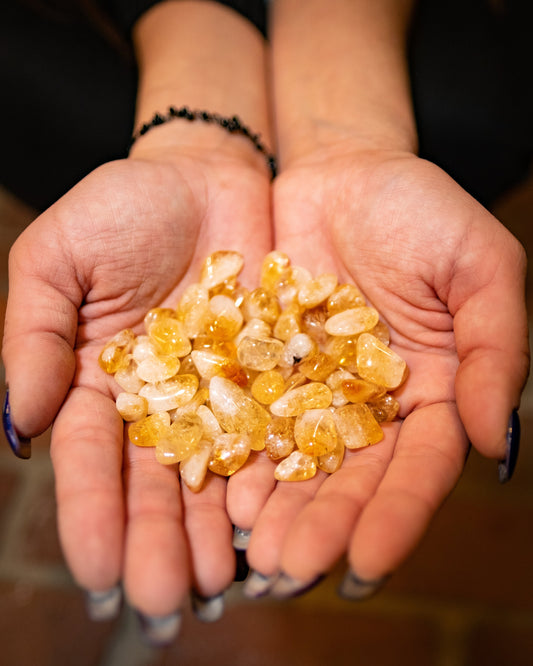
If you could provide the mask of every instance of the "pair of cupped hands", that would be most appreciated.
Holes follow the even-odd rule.
[[[145,617],[160,619],[177,612],[190,593],[209,602],[231,584],[235,575],[234,526],[238,530],[251,570],[250,594],[268,590],[280,598],[305,590],[346,556],[348,597],[371,591],[400,565],[424,534],[430,520],[461,475],[470,446],[496,461],[505,458],[508,419],[518,404],[528,371],[527,321],[524,300],[525,253],[516,239],[488,212],[436,166],[412,154],[380,150],[354,151],[339,149],[318,151],[283,169],[271,185],[264,164],[217,157],[216,153],[135,156],[99,167],[39,217],[21,234],[10,254],[10,289],[3,350],[13,423],[20,437],[33,437],[53,423],[51,454],[56,477],[58,524],[64,555],[77,583],[95,595],[122,585],[129,603]],[[395,394],[401,406],[398,420],[384,426],[385,439],[377,445],[349,452],[339,472],[298,483],[275,482],[272,463],[264,453],[254,453],[244,468],[228,479],[211,475],[202,491],[195,494],[180,484],[176,469],[158,464],[152,450],[131,446],[113,401],[118,389],[96,363],[102,347],[116,332],[129,326],[140,332],[146,311],[157,306],[175,306],[185,285],[197,281],[201,264],[206,255],[223,248],[240,251],[246,260],[241,282],[257,287],[262,259],[273,248],[287,253],[293,264],[305,266],[314,274],[334,271],[342,282],[355,282],[391,328],[391,346],[408,362],[409,378]]]

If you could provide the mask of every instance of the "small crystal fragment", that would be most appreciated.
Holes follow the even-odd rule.
[[[273,333],[275,337],[283,341],[287,341],[297,334],[301,332],[301,314],[300,307],[296,304],[292,304],[282,311],[275,325],[274,326]]]
[[[153,341],[149,337],[148,335],[139,335],[135,340],[131,353],[132,359],[138,364],[148,358],[153,358],[158,355],[158,351]]]
[[[137,363],[132,358],[127,364],[116,371],[114,375],[114,379],[119,386],[125,391],[131,393],[137,393],[144,384],[144,381],[137,375]]]
[[[237,356],[240,363],[248,368],[262,372],[263,371],[271,370],[277,366],[284,350],[284,346],[282,342],[274,338],[257,338],[245,337],[241,341],[237,349]]]
[[[191,350],[191,344],[184,327],[181,322],[174,318],[161,318],[151,323],[148,332],[149,337],[154,343],[156,347],[161,354],[171,354],[179,357],[183,357],[189,354]]]
[[[163,319],[168,319],[177,318],[177,312],[170,308],[165,308],[157,307],[149,310],[144,318],[144,325],[146,333],[148,334],[151,325],[154,323]]]
[[[368,406],[374,417],[378,423],[391,421],[395,419],[398,413],[400,405],[398,401],[392,396],[386,393],[385,395],[369,402],[368,401]]]
[[[208,308],[209,297],[209,293],[207,288],[199,284],[192,284],[187,287],[183,293],[177,309],[178,317],[182,322],[186,333],[189,338],[196,338],[203,330]]]
[[[354,378],[343,381],[341,386],[343,394],[349,402],[356,403],[365,403],[371,400],[374,400],[384,395],[385,389],[372,383],[354,377]]]
[[[265,437],[265,447],[267,455],[273,460],[287,457],[296,447],[296,443],[294,437],[294,428],[295,418],[276,417],[267,425]]]
[[[318,350],[316,353],[310,355],[306,358],[297,366],[300,373],[309,379],[315,381],[324,382],[336,368],[337,364],[335,360],[327,354]]]
[[[373,416],[370,410],[366,404],[348,404],[336,410],[333,415],[338,437],[347,449],[355,449],[364,447],[375,444],[383,439],[383,431]]]
[[[343,406],[349,402],[344,393],[342,388],[344,381],[355,379],[354,375],[346,370],[340,368],[331,373],[325,381],[326,385],[332,390],[332,407],[338,407]]]
[[[208,305],[208,310],[206,318],[207,324],[207,332],[216,339],[229,340],[235,336],[241,328],[243,323],[243,315],[232,299],[227,296],[221,295],[216,295],[211,298]]]
[[[203,438],[211,442],[217,436],[223,432],[221,427],[212,411],[205,405],[198,406],[197,413],[202,422],[203,432]]]
[[[108,374],[114,374],[129,361],[128,354],[133,346],[135,335],[132,329],[124,329],[115,335],[103,348],[98,359],[100,367]]]
[[[332,337],[328,342],[325,350],[331,357],[335,359],[338,365],[342,368],[352,373],[357,373],[358,368],[357,365],[357,336],[351,337]]]
[[[336,274],[324,273],[302,285],[298,293],[298,300],[299,304],[309,309],[317,306],[325,301],[331,294],[337,285],[338,281]]]
[[[365,333],[358,338],[357,345],[357,365],[358,373],[362,378],[391,390],[396,388],[405,380],[406,366],[406,362],[397,354],[371,334]]]
[[[325,345],[329,337],[325,329],[325,325],[327,318],[326,309],[322,304],[314,308],[306,310],[302,315],[301,324],[302,332],[309,334],[319,346]]]
[[[251,452],[250,439],[247,434],[233,433],[224,433],[216,437],[212,445],[211,453],[211,457],[209,461],[209,469],[215,473],[224,476],[229,476],[233,474],[244,465]]]
[[[243,314],[246,321],[253,319],[261,319],[270,325],[275,324],[280,314],[281,310],[279,302],[276,296],[271,292],[259,287],[248,294],[243,301],[242,308]]]
[[[273,291],[278,283],[286,279],[290,271],[290,259],[285,253],[278,251],[272,251],[266,255],[262,263],[260,281],[261,287],[267,291]]]
[[[343,285],[338,285],[329,297],[327,303],[327,313],[329,317],[336,314],[352,308],[360,307],[366,305],[365,299],[357,287],[352,284],[341,284]]]
[[[317,468],[315,458],[300,451],[296,450],[278,464],[274,473],[276,480],[281,481],[303,481],[312,478],[316,473]]]
[[[326,473],[331,474],[338,470],[342,464],[345,452],[345,447],[342,441],[338,437],[337,439],[335,447],[329,452],[321,456],[317,457],[317,467]]]
[[[324,383],[312,382],[286,392],[281,398],[280,398],[270,405],[271,413],[277,416],[296,416],[309,409],[320,409],[329,407],[332,400],[332,395],[331,391]]]
[[[150,414],[158,411],[175,409],[184,405],[192,399],[198,388],[199,384],[198,378],[194,375],[177,375],[169,379],[155,384],[145,384],[138,393],[148,400],[148,413]]]
[[[271,418],[270,414],[252,398],[245,394],[243,390],[232,382],[224,378],[215,376],[211,380],[209,386],[211,408],[222,428],[228,433],[242,433],[252,435],[262,433],[264,438],[264,433]]]
[[[217,251],[210,255],[205,261],[201,271],[200,282],[203,287],[210,289],[239,274],[244,264],[244,260],[241,254],[235,251]]]
[[[198,445],[195,451],[187,458],[180,463],[179,469],[181,479],[191,491],[196,492],[200,491],[204,482],[208,467],[208,465],[211,455],[211,442],[202,439]]]
[[[166,432],[164,436],[159,439],[156,446],[156,459],[162,464],[168,465],[177,463],[185,459],[193,453],[201,438],[203,430],[202,420],[196,414],[187,414],[181,416],[178,420],[174,421]]]
[[[147,358],[140,362],[137,367],[137,374],[139,378],[145,382],[152,383],[161,382],[170,378],[177,374],[180,366],[179,358],[169,355],[162,355]]]
[[[285,381],[282,375],[277,370],[269,370],[260,373],[254,380],[251,387],[252,396],[260,403],[268,405],[278,399],[283,393],[285,389]]]
[[[379,313],[373,308],[364,306],[343,311],[333,315],[325,322],[325,329],[328,334],[334,336],[353,336],[370,330],[375,327],[379,319]]]
[[[316,457],[331,453],[335,449],[337,442],[337,436],[334,419],[332,413],[327,409],[310,409],[305,412],[297,416],[294,428],[294,438],[299,449],[304,453]]]
[[[269,338],[272,334],[272,327],[262,319],[254,318],[245,323],[245,324],[237,335],[234,340],[236,346],[237,348],[244,337],[261,338]]]
[[[147,416],[148,410],[148,401],[143,397],[133,393],[122,392],[117,395],[116,402],[117,409],[124,421],[137,421]]]
[[[373,329],[369,331],[373,336],[377,338],[386,345],[390,345],[390,333],[387,325],[383,321],[379,321]]]
[[[170,415],[165,411],[161,411],[150,415],[129,425],[128,434],[130,441],[137,446],[148,447],[155,447],[160,438],[166,435],[170,426]]]

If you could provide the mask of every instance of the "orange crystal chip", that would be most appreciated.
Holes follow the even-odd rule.
[[[290,390],[269,406],[272,413],[277,416],[296,416],[304,412],[309,409],[316,409],[327,408],[331,404],[332,398],[332,394],[330,389],[325,384],[317,382],[312,382]]]
[[[360,336],[357,341],[357,370],[359,375],[363,378],[375,384],[386,387],[388,389],[395,389],[404,381],[406,370],[406,362],[386,345],[373,335],[366,333]]]
[[[296,450],[278,464],[275,469],[274,475],[277,481],[303,481],[311,478],[315,476],[317,469],[316,461],[314,457],[297,450]]]
[[[100,367],[108,374],[113,374],[128,362],[128,354],[133,346],[135,335],[132,329],[124,329],[115,335],[103,348],[98,359]]]
[[[164,411],[153,414],[131,424],[128,430],[128,435],[131,442],[137,446],[146,447],[155,447],[160,438],[165,437],[170,427],[170,417],[168,413]]]
[[[294,428],[294,438],[299,449],[304,453],[316,457],[331,453],[335,449],[337,442],[337,434],[334,419],[332,413],[327,409],[310,409],[297,416]]]
[[[216,474],[224,476],[229,476],[233,474],[245,464],[251,452],[250,439],[247,434],[231,433],[223,433],[216,437],[213,443],[209,463],[209,469]]]
[[[383,439],[383,431],[366,404],[348,404],[336,410],[333,415],[338,437],[347,449],[355,449],[364,447],[375,444]]]

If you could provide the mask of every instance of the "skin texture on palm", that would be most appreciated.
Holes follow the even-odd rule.
[[[211,252],[222,247],[239,250],[251,257],[250,266],[257,266],[270,246],[268,174],[228,159],[218,163],[184,157],[173,164],[136,159],[109,164],[95,171],[39,218],[17,241],[11,254],[10,293],[3,351],[15,425],[22,435],[33,436],[48,426],[55,417],[51,451],[56,477],[59,529],[65,556],[76,579],[85,589],[105,590],[123,580],[130,603],[147,614],[164,615],[178,608],[192,585],[203,597],[217,594],[233,580],[234,568],[231,525],[225,510],[225,479],[213,478],[200,496],[180,489],[175,470],[159,465],[151,452],[127,444],[113,400],[118,388],[98,367],[97,359],[103,344],[119,330],[130,326],[139,333],[146,310],[156,306],[176,306],[181,290],[197,276],[201,261]],[[242,280],[257,281],[251,273]]]
[[[484,209],[435,166],[408,154],[371,151],[355,155],[317,155],[286,170],[274,185],[274,211],[276,247],[315,272],[336,271],[341,281],[355,281],[391,328],[391,346],[407,361],[410,376],[395,394],[400,403],[400,421],[385,425],[385,441],[369,448],[349,452],[341,469],[329,478],[323,474],[300,484],[278,482],[270,497],[258,483],[254,492],[253,468],[244,480],[230,479],[227,505],[233,522],[253,531],[248,551],[250,566],[266,576],[283,572],[304,584],[327,572],[346,551],[351,568],[364,580],[375,580],[392,573],[418,543],[431,518],[460,477],[470,442],[483,454],[496,459],[504,458],[506,425],[513,408],[517,407],[528,370],[527,325],[523,294],[525,267],[524,253],[518,242]],[[242,482],[248,497],[248,507],[243,510]]]

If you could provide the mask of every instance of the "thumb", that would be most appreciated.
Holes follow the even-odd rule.
[[[77,310],[82,297],[74,268],[63,252],[58,235],[47,231],[45,225],[37,219],[19,238],[11,249],[9,260],[9,290],[2,353],[9,393],[8,416],[16,434],[25,439],[38,435],[50,425],[63,401],[73,378],[75,367],[74,348],[77,326]]]
[[[529,371],[528,323],[525,302],[525,283],[526,265],[525,252],[517,240],[502,228],[501,232],[479,256],[483,258],[474,265],[465,253],[465,259],[458,264],[452,288],[452,302],[459,295],[457,307],[453,309],[456,344],[460,363],[456,378],[456,396],[459,412],[472,445],[484,456],[506,461],[507,467],[512,467],[508,457],[516,458],[518,442],[516,435],[517,422],[515,416]],[[509,424],[515,427],[514,438],[509,437]],[[503,470],[503,477],[512,475],[512,469]],[[514,451],[508,450],[512,442]]]

